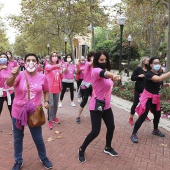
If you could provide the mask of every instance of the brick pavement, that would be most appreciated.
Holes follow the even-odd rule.
[[[119,154],[119,157],[112,157],[102,152],[105,145],[105,137],[106,129],[104,123],[102,123],[101,131],[99,135],[88,147],[86,151],[86,157],[87,161],[83,164],[79,163],[77,159],[77,152],[85,137],[90,131],[91,128],[88,107],[86,107],[82,116],[82,124],[79,125],[75,123],[75,120],[78,107],[74,108],[70,106],[69,95],[69,91],[65,95],[63,103],[63,108],[59,108],[58,113],[58,117],[61,121],[61,124],[55,124],[53,130],[48,130],[47,123],[43,127],[43,135],[49,159],[53,161],[53,169],[56,170],[122,170],[170,170],[170,132],[163,129],[160,129],[166,134],[166,138],[161,138],[151,135],[152,127],[152,122],[145,122],[139,131],[138,135],[139,139],[139,144],[134,144],[131,142],[130,137],[133,128],[127,122],[129,116],[128,112],[113,105],[112,104],[115,120],[115,126],[116,126],[112,145]],[[12,167],[14,162],[13,157],[13,137],[11,134],[11,123],[5,102],[3,111],[0,117],[0,170],[10,170]],[[23,157],[24,163],[22,170],[44,170],[45,168],[41,164],[37,155],[37,151],[30,134],[28,127],[26,127],[25,130]],[[54,140],[50,142],[46,141],[51,136]],[[61,132],[61,134],[55,134],[56,130]]]

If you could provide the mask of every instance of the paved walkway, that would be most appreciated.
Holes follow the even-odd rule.
[[[139,140],[139,144],[133,144],[130,139],[130,137],[133,127],[128,124],[129,112],[126,110],[114,105],[112,107],[114,114],[116,127],[113,140],[112,145],[119,154],[119,157],[112,157],[102,152],[105,145],[105,137],[106,129],[104,123],[102,123],[101,131],[99,135],[89,146],[86,151],[87,162],[84,164],[79,163],[77,159],[77,150],[82,143],[85,137],[90,131],[91,128],[88,107],[86,107],[82,116],[82,124],[79,125],[75,123],[75,120],[78,107],[74,108],[70,106],[69,93],[67,91],[63,103],[63,108],[60,108],[58,112],[58,117],[61,121],[60,125],[56,124],[52,130],[48,130],[47,123],[43,126],[43,134],[48,156],[53,163],[53,169],[56,170],[123,170],[170,170],[170,132],[162,128],[159,129],[166,134],[166,138],[160,138],[151,134],[152,128],[152,122],[144,122],[138,134]],[[5,102],[4,109],[0,118],[0,170],[10,170],[12,167],[14,162],[13,157],[13,137],[11,134],[11,123]],[[24,163],[22,170],[43,170],[45,169],[39,161],[37,154],[37,151],[30,135],[28,127],[25,128],[24,149],[23,153]],[[111,103],[116,103],[119,99],[113,99]],[[62,132],[56,135],[55,131]],[[46,141],[50,138],[54,139],[51,141]],[[126,105],[125,101],[122,105]]]

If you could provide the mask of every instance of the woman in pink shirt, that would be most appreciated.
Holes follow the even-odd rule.
[[[80,117],[86,104],[87,104],[88,99],[89,95],[90,97],[92,92],[91,79],[91,75],[93,62],[93,58],[95,53],[93,52],[89,52],[87,58],[87,60],[84,67],[84,75],[83,80],[80,86],[80,92],[82,99],[82,103],[81,101],[80,106],[78,112],[78,118],[77,116],[76,121],[79,125],[81,122],[81,121]]]
[[[24,71],[25,69],[25,64],[23,59],[22,57],[19,61],[20,69],[20,71]]]
[[[65,64],[63,66],[63,72],[62,85],[62,89],[60,97],[59,107],[61,108],[62,106],[62,102],[64,95],[66,91],[66,88],[69,87],[70,89],[70,90],[71,106],[76,107],[75,103],[73,102],[74,96],[74,79],[75,67],[73,63],[72,65],[72,56],[70,55],[66,55],[65,59],[63,60],[65,60]]]
[[[52,129],[53,127],[53,122],[59,124],[60,122],[58,118],[56,116],[58,108],[59,94],[60,96],[61,88],[61,80],[62,71],[61,64],[59,64],[59,60],[58,59],[57,54],[56,52],[52,52],[50,56],[49,64],[47,64],[45,69],[48,82],[49,86],[50,97],[49,101],[50,107],[48,111],[48,117],[49,125],[49,129]]]
[[[0,115],[1,113],[3,108],[3,104],[5,100],[6,101],[8,105],[8,109],[10,113],[10,115],[11,115],[13,99],[14,97],[14,91],[13,87],[11,87],[7,86],[6,81],[9,76],[10,76],[11,70],[8,65],[8,55],[7,57],[6,53],[2,53],[1,55],[0,53]]]
[[[6,53],[9,59],[8,64],[9,67],[12,71],[12,67],[13,68],[18,66],[18,64],[16,60],[14,60],[13,54],[12,56],[12,52],[8,51]]]
[[[104,153],[106,153],[112,156],[118,156],[118,154],[111,146],[112,139],[115,126],[114,125],[114,119],[112,110],[110,105],[112,89],[113,85],[113,81],[120,81],[120,76],[113,74],[115,73],[109,72],[111,70],[109,57],[107,53],[103,51],[99,51],[95,53],[93,63],[93,68],[91,76],[92,81],[91,81],[93,89],[92,97],[91,97],[89,106],[91,119],[92,127],[92,129],[85,139],[82,145],[79,149],[79,153],[78,158],[81,163],[83,163],[86,161],[85,156],[85,151],[87,147],[99,134],[101,127],[101,120],[103,119],[105,124],[107,128],[106,139],[106,144],[104,149]],[[96,99],[105,102],[104,110],[100,111],[98,106],[97,109],[95,105],[96,103]]]
[[[84,75],[84,73],[85,61],[86,63],[85,58],[84,56],[81,56],[77,64],[76,65],[76,76],[77,88],[77,92],[80,86],[82,81],[83,81]]]
[[[42,100],[42,91],[44,95],[44,106],[47,110],[49,107],[49,93],[48,82],[46,76],[43,74],[38,73],[36,70],[38,62],[38,58],[35,54],[31,53],[30,53],[25,56],[24,62],[25,60],[25,65],[26,71],[23,71],[19,73],[20,68],[19,67],[15,67],[12,69],[11,76],[8,78],[7,83],[8,86],[14,86],[15,90],[15,97],[13,102],[12,113],[13,126],[14,138],[14,155],[15,163],[12,170],[19,170],[23,165],[23,160],[22,156],[23,146],[24,130],[24,126],[21,126],[21,130],[16,124],[20,114],[20,109],[21,111],[24,106],[24,105],[28,103],[28,90],[26,81],[25,76],[26,75],[28,80],[30,91],[30,100],[31,104],[35,107],[40,105]],[[47,169],[51,169],[52,168],[52,164],[49,160],[46,155],[46,151],[42,135],[42,127],[40,126],[38,127],[29,127],[31,134],[37,149],[40,160],[40,161]]]

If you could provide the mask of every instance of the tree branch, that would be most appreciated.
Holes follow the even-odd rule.
[[[169,8],[169,3],[164,0],[162,0],[163,4],[168,8]]]

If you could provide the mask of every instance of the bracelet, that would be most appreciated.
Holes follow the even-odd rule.
[[[47,100],[45,100],[44,103],[47,102],[49,105],[49,101]]]

